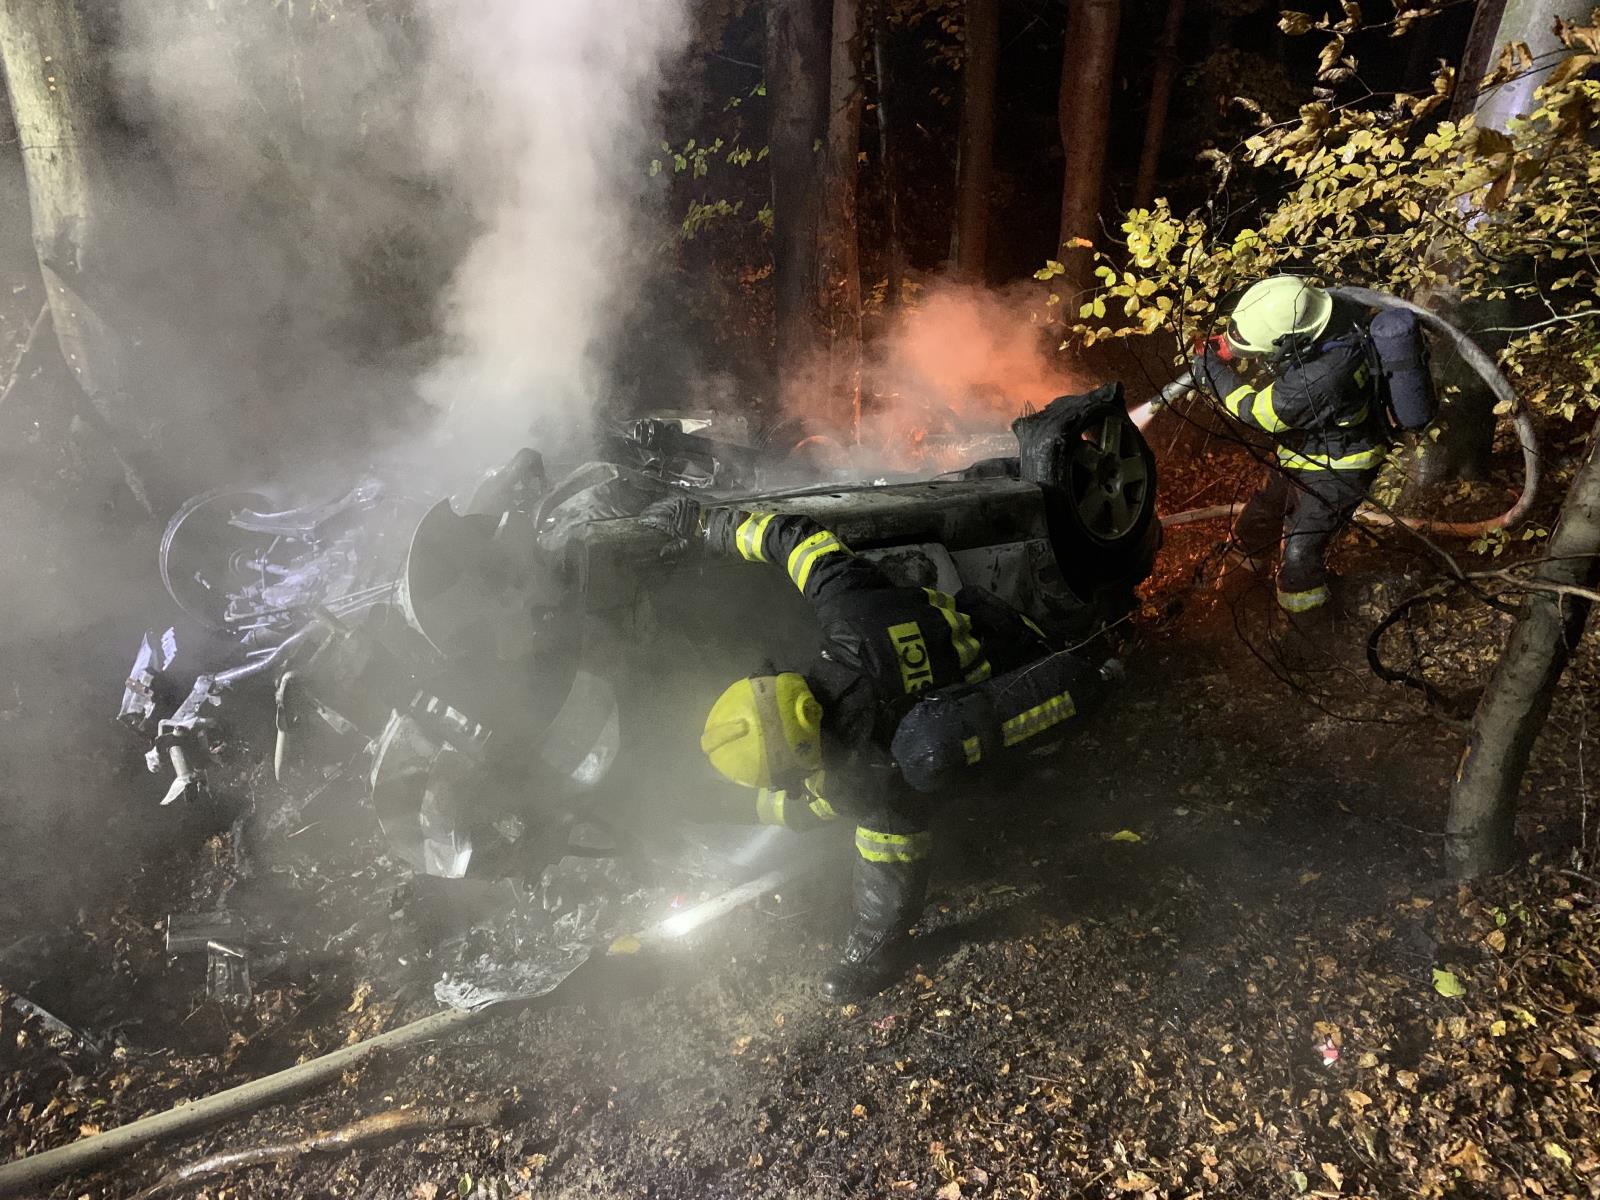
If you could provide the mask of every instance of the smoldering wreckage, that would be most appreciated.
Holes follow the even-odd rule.
[[[559,468],[526,448],[455,497],[416,496],[401,482],[371,477],[320,503],[287,508],[269,487],[208,492],[182,505],[159,541],[159,572],[173,603],[138,644],[116,718],[141,741],[152,780],[150,803],[172,820],[233,829],[234,876],[219,908],[170,914],[164,933],[168,961],[204,1005],[240,1009],[273,983],[359,951],[364,972],[412,981],[425,971],[442,1013],[294,1069],[82,1142],[0,1168],[0,1192],[28,1186],[172,1133],[162,1121],[240,1111],[338,1073],[365,1052],[557,995],[585,964],[667,946],[704,924],[778,892],[834,854],[836,832],[721,823],[735,790],[696,753],[700,719],[719,689],[763,660],[816,653],[820,638],[813,612],[781,573],[730,563],[663,558],[661,536],[639,514],[673,494],[814,519],[904,587],[987,589],[1092,661],[1104,660],[1160,545],[1154,459],[1114,383],[1017,419],[1013,437],[959,438],[942,452],[969,464],[932,479],[820,466],[809,443],[760,445],[714,418],[678,415],[643,419],[601,438],[598,457]],[[6,982],[59,1039],[106,1050],[118,1035],[79,1030],[25,998],[30,969],[52,952],[39,935],[5,952]],[[370,845],[372,869],[337,879],[279,861],[286,838],[314,844],[321,825],[338,853]]]

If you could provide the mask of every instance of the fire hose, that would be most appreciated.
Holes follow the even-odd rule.
[[[551,992],[495,1001],[476,1008],[443,1011],[267,1076],[235,1086],[42,1153],[0,1164],[0,1196],[9,1196],[128,1155],[150,1143],[180,1136],[266,1107],[336,1078],[378,1053],[431,1042],[457,1034],[494,1016],[521,1010],[554,997],[559,982]],[[616,939],[606,957],[625,956],[678,939],[819,868],[825,857],[814,853],[799,858],[671,916],[634,935]]]
[[[1523,459],[1524,479],[1522,490],[1514,504],[1499,515],[1479,521],[1456,522],[1397,516],[1367,503],[1355,516],[1368,525],[1399,526],[1423,533],[1462,537],[1478,537],[1497,529],[1512,529],[1526,518],[1533,506],[1540,481],[1538,445],[1532,419],[1524,412],[1517,412],[1513,419]],[[1473,370],[1484,380],[1498,403],[1515,404],[1515,390],[1489,354],[1461,330],[1438,315],[1410,301],[1363,287],[1330,288],[1332,296],[1368,307],[1406,310],[1415,314],[1423,324],[1450,343]],[[1196,388],[1188,372],[1164,386],[1158,397],[1135,409],[1131,414],[1141,429],[1158,410]],[[1163,526],[1169,527],[1235,516],[1243,507],[1240,503],[1188,510],[1161,518]]]

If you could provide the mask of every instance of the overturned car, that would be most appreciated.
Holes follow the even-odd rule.
[[[528,449],[485,477],[458,508],[370,479],[328,503],[280,510],[267,491],[212,492],[189,501],[172,520],[161,542],[161,574],[182,618],[144,636],[122,700],[120,720],[146,738],[149,769],[169,777],[161,803],[207,803],[242,760],[271,758],[273,774],[359,772],[393,857],[424,876],[526,878],[563,857],[681,850],[672,834],[722,783],[696,752],[700,718],[725,682],[762,661],[814,654],[818,633],[807,605],[779,574],[733,563],[664,561],[661,538],[636,517],[651,502],[690,486],[709,504],[722,500],[813,517],[900,581],[954,593],[966,584],[991,591],[1073,646],[1101,639],[1129,610],[1158,548],[1154,460],[1114,384],[1058,401],[1013,423],[1017,451],[932,479],[831,479],[772,449],[711,437],[682,420],[644,420],[603,440],[603,457],[553,477]]]

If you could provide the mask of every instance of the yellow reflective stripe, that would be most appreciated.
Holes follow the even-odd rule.
[[[1298,613],[1317,608],[1328,602],[1330,598],[1329,590],[1325,585],[1304,591],[1294,592],[1277,591],[1277,601],[1280,607],[1291,613]]]
[[[1382,461],[1384,451],[1377,447],[1341,456],[1309,455],[1281,447],[1277,451],[1278,463],[1286,469],[1307,471],[1314,470],[1354,470],[1366,468]]]
[[[1002,726],[1003,744],[1008,747],[1034,736],[1075,715],[1076,709],[1070,693],[1064,692],[1005,721]]]
[[[823,791],[826,784],[826,770],[814,773],[805,780],[805,786],[811,798],[809,805],[810,809],[820,820],[829,821],[836,819],[837,814],[824,796]]]
[[[1254,390],[1249,384],[1242,384],[1223,398],[1223,407],[1236,418],[1243,419],[1242,406],[1244,399],[1253,394]]]
[[[834,552],[848,553],[847,548],[830,531],[823,531],[809,537],[796,546],[789,556],[787,563],[788,575],[803,594],[816,560],[826,554]]]
[[[1369,415],[1370,410],[1368,406],[1364,404],[1357,414],[1345,420],[1338,421],[1337,424],[1343,428],[1351,428],[1360,425],[1366,421]]]
[[[777,514],[771,513],[760,514],[752,513],[738,527],[736,538],[737,549],[745,560],[755,562],[767,561],[763,549],[764,536],[767,528]]]
[[[1258,426],[1268,432],[1279,432],[1289,427],[1278,415],[1272,401],[1272,384],[1257,392],[1250,384],[1242,384],[1224,397],[1223,404],[1228,412],[1239,420]],[[1246,400],[1250,400],[1250,411],[1248,417],[1244,410]]]
[[[855,839],[857,852],[863,859],[873,862],[913,862],[926,858],[931,851],[931,834],[924,832],[909,834],[897,834],[885,833],[858,826],[856,830]]]
[[[1019,614],[1027,627],[1034,633],[1042,639],[1048,640],[1047,636],[1042,629],[1031,619],[1025,615]]]
[[[991,672],[989,663],[982,659],[982,645],[972,633],[971,617],[957,609],[953,598],[937,590],[924,588],[930,603],[942,613],[951,630],[953,644],[957,652],[960,666],[965,673],[967,682],[976,682],[988,678]]]
[[[1268,432],[1277,432],[1287,428],[1287,424],[1279,418],[1272,401],[1272,384],[1257,393],[1252,403],[1252,416],[1256,424]]]
[[[903,684],[903,690],[907,695],[932,685],[933,680],[933,670],[919,623],[912,621],[889,626],[886,631],[895,653]]]
[[[757,791],[757,819],[760,824],[769,825],[784,825],[783,810],[785,794],[782,790],[762,788]]]
[[[967,765],[976,765],[981,759],[982,755],[980,738],[970,737],[963,740],[963,747]]]

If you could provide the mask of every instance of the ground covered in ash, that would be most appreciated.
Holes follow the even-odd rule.
[[[1428,715],[1414,690],[1377,683],[1365,666],[1364,630],[1423,577],[1426,550],[1354,540],[1341,551],[1346,613],[1319,644],[1276,625],[1266,587],[1247,578],[1215,583],[1215,526],[1175,530],[1130,632],[1127,684],[1052,760],[978,788],[940,822],[936,876],[912,974],[870,1001],[836,1010],[812,992],[846,916],[848,845],[830,870],[660,954],[588,965],[545,1005],[488,1019],[458,1037],[376,1060],[300,1098],[55,1186],[53,1197],[126,1198],[200,1155],[291,1138],[401,1106],[485,1100],[505,1105],[493,1125],[414,1136],[382,1149],[297,1157],[168,1191],[207,1197],[1148,1197],[1600,1195],[1600,1119],[1592,1080],[1600,1059],[1600,879],[1567,848],[1594,841],[1583,758],[1587,713],[1600,673],[1591,650],[1560,694],[1523,810],[1528,859],[1508,876],[1467,888],[1443,881],[1440,828],[1461,734]],[[0,1004],[0,1123],[9,1155],[48,1149],[433,1013],[443,951],[411,948],[438,900],[380,858],[359,815],[330,802],[337,789],[267,829],[279,850],[267,864],[237,858],[233,832],[170,826],[113,885],[90,890],[27,997],[83,1032],[82,1039]],[[237,889],[280,897],[314,956],[257,985],[247,1008],[205,1003],[201,967],[163,952],[166,915],[224,905]],[[1505,619],[1453,600],[1422,608],[1386,653],[1468,699]],[[1164,485],[1173,501],[1221,503],[1238,448],[1198,443]],[[141,796],[119,818],[153,823],[153,796]]]

